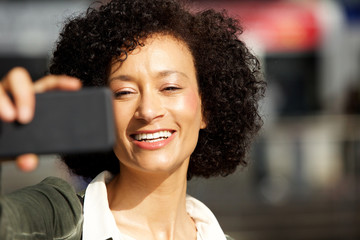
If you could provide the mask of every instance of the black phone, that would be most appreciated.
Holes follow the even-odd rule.
[[[20,124],[16,122],[10,123],[0,121],[0,158],[11,157],[26,153],[47,154],[65,154],[95,152],[107,151],[111,150],[115,142],[115,131],[111,91],[105,87],[86,87],[79,91],[55,91],[38,94],[36,94],[36,103],[34,119],[28,124]]]

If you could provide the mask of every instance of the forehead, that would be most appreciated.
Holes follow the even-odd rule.
[[[181,69],[195,72],[194,62],[193,57],[186,43],[170,35],[154,34],[142,41],[142,45],[136,48],[128,53],[125,61],[118,62],[115,58],[116,63],[112,65],[111,71],[110,75],[115,72],[121,69],[124,70],[128,69],[131,71],[139,70],[141,68],[146,68],[154,71],[175,70]],[[123,58],[123,55],[118,58]]]

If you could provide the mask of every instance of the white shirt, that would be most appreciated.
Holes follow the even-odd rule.
[[[107,195],[106,183],[110,181],[113,177],[110,172],[104,171],[97,176],[88,186],[85,193],[84,206],[83,240],[105,240],[111,238],[114,240],[136,240],[133,238],[121,233],[116,224],[115,220],[109,207]],[[194,219],[197,230],[197,240],[227,240],[218,222],[212,212],[202,203],[198,200],[188,195],[186,196],[186,208],[189,215]]]

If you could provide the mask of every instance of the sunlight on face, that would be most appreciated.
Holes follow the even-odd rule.
[[[163,172],[170,173],[180,168],[187,169],[189,158],[197,143],[199,130],[205,127],[201,109],[201,101],[198,90],[195,67],[192,55],[184,43],[168,35],[155,35],[145,40],[145,46],[136,48],[122,64],[116,64],[112,67],[109,79],[109,85],[114,94],[114,109],[116,118],[117,134],[117,143],[114,150],[121,163],[122,168],[133,169],[138,171],[153,172]]]

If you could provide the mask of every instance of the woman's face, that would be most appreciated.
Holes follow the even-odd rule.
[[[193,58],[190,52],[184,43],[170,36],[156,35],[147,39],[144,47],[139,47],[129,54],[127,60],[120,64],[114,64],[111,69],[111,73],[109,77],[109,85],[115,96],[114,108],[117,130],[117,142],[114,150],[121,163],[121,167],[139,171],[152,172],[170,173],[182,166],[186,169],[191,154],[197,143],[199,130],[205,127],[201,109],[201,100],[199,95]]]

